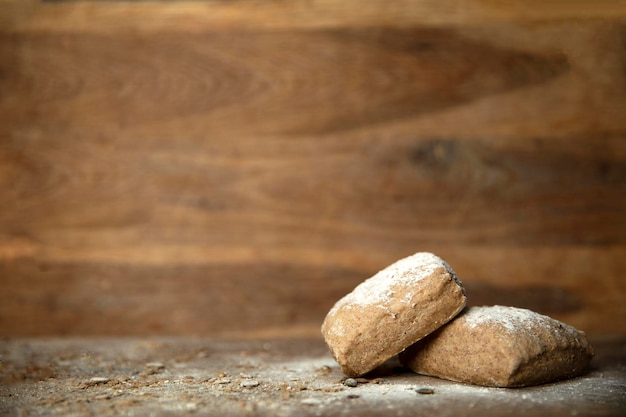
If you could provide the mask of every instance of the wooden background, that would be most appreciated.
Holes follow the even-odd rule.
[[[536,309],[594,334],[626,333],[626,6],[623,2],[477,1],[371,1],[341,0],[142,2],[0,0],[0,335],[275,335],[316,334],[328,308],[358,283],[395,260],[418,251],[433,251],[449,261],[465,283],[470,304],[506,304]]]

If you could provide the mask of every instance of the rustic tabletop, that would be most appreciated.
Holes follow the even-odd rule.
[[[518,389],[500,389],[466,385],[413,374],[391,361],[372,374],[348,383],[321,340],[305,338],[260,340],[159,339],[6,339],[0,342],[0,414],[13,416],[40,415],[144,415],[161,416],[190,414],[201,415],[338,415],[369,416],[380,415],[501,416],[505,415],[560,416],[580,415],[609,416],[623,415],[626,405],[626,336],[593,339],[597,354],[588,373],[579,378],[541,386]]]

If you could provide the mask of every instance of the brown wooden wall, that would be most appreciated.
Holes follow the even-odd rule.
[[[355,285],[393,261],[417,251],[433,251],[448,260],[466,284],[470,304],[501,304],[528,307],[574,324],[592,334],[626,332],[626,9],[622,2],[478,1],[255,1],[133,2],[4,0],[0,2],[0,335],[140,335],[313,334],[331,305]]]

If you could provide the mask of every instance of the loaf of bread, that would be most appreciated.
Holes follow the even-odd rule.
[[[417,253],[411,256],[400,260],[379,272],[359,285],[350,293],[338,301],[326,316],[322,326],[322,334],[334,357],[345,374],[353,377],[365,374],[440,327],[459,313],[465,307],[465,297],[462,285],[449,265],[438,257],[430,253]]]
[[[493,387],[519,387],[546,383],[580,375],[588,365],[593,355],[593,350],[583,332],[549,317],[525,309],[499,306],[485,307],[471,307],[445,326],[400,354],[400,359],[403,364],[420,374],[434,376],[451,380]]]

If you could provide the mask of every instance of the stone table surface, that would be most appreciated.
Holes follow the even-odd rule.
[[[393,359],[365,378],[358,378],[356,387],[345,386],[345,378],[320,338],[282,338],[259,340],[225,340],[190,338],[114,338],[6,339],[0,340],[0,415],[17,416],[149,415],[153,416],[200,415],[243,416],[255,415],[288,416],[344,415],[349,416],[511,416],[617,416],[626,414],[626,335],[591,339],[597,352],[588,373],[578,378],[541,386],[518,389],[488,388],[457,383],[417,375],[401,367]]]

